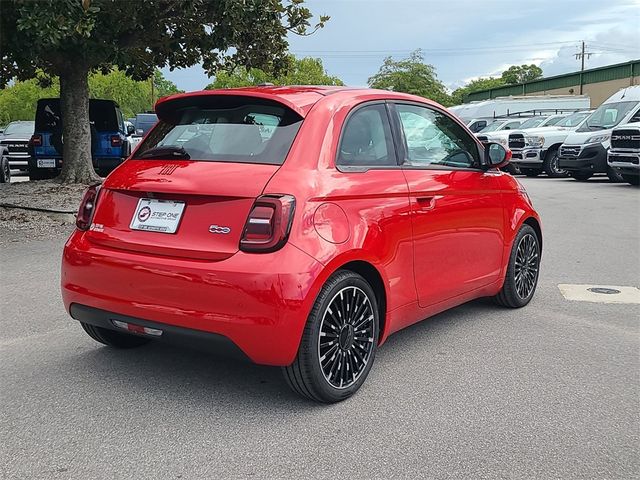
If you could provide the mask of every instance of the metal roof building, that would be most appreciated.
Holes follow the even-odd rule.
[[[640,60],[633,60],[628,62],[571,73],[538,79],[533,81],[478,91],[468,94],[464,99],[465,104],[469,102],[513,95],[524,95],[573,94],[577,95],[581,94],[588,95],[591,99],[591,107],[597,107],[615,92],[622,88],[634,85],[640,85]]]

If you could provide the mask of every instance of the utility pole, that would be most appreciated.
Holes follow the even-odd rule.
[[[155,79],[153,74],[150,79],[151,87],[151,107],[150,111],[153,111],[154,107],[155,99]]]
[[[585,55],[588,59],[593,53],[585,51],[586,46],[584,40],[581,43],[581,52],[575,54],[576,59],[581,59],[580,81],[579,90],[579,94],[582,95],[583,93],[583,73],[585,66]]]

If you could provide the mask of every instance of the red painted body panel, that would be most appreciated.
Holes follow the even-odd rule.
[[[436,105],[419,97],[383,91],[310,87],[269,87],[192,93],[183,95],[244,95],[272,99],[288,106],[305,118],[283,166],[161,160],[125,162],[105,180],[90,232],[74,231],[65,247],[62,269],[62,289],[65,306],[76,303],[147,320],[226,335],[257,363],[288,366],[295,358],[304,325],[318,293],[330,275],[351,261],[366,262],[376,269],[384,285],[386,310],[381,343],[389,334],[436,313],[481,296],[495,295],[502,287],[509,253],[517,230],[525,219],[539,219],[515,178],[494,170],[395,169],[342,172],[335,168],[335,158],[343,124],[351,109],[364,102],[399,99]],[[293,194],[296,206],[288,243],[277,252],[256,254],[239,251],[239,237],[254,199],[262,194]],[[174,236],[128,229],[138,198],[145,196],[186,201],[187,206],[178,231]],[[212,236],[206,228],[212,224],[230,226],[232,235]],[[170,175],[161,175],[163,167],[179,165]],[[170,98],[158,102],[169,105]]]

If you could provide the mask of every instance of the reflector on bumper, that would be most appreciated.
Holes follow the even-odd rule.
[[[162,330],[151,328],[133,324],[118,320],[111,320],[114,326],[134,333],[151,335],[154,336],[161,336],[163,332]]]

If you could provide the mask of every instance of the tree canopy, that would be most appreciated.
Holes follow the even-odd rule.
[[[538,79],[538,78],[542,77],[543,72],[541,68],[533,64],[528,65],[522,64],[524,65],[512,66],[501,74],[501,78],[505,84],[515,84],[522,83]]]
[[[206,89],[229,88],[257,85],[263,83],[272,83],[276,85],[344,85],[338,77],[328,75],[320,59],[312,58],[306,58],[296,59],[292,54],[287,57],[287,64],[284,71],[279,74],[269,73],[257,68],[238,67],[230,71],[220,71],[213,82],[207,85]]]
[[[23,80],[33,78],[38,70],[60,79],[60,92],[63,121],[64,146],[62,180],[69,182],[87,182],[95,178],[91,163],[89,122],[88,118],[89,72],[99,70],[108,73],[114,66],[137,81],[150,78],[156,69],[168,66],[172,69],[190,66],[201,63],[206,71],[212,74],[221,67],[243,66],[249,68],[257,67],[269,72],[281,71],[287,64],[287,33],[306,35],[323,26],[328,17],[321,16],[315,26],[311,25],[312,15],[302,0],[253,0],[231,1],[187,0],[148,0],[122,9],[111,0],[44,0],[36,2],[19,0],[3,0],[0,4],[0,46],[0,87],[15,79]]]
[[[418,49],[411,53],[407,59],[395,60],[391,57],[386,57],[378,72],[368,79],[368,85],[373,88],[384,89],[417,95],[428,98],[444,105],[450,105],[450,98],[443,83],[438,80],[434,66],[425,63],[422,51]]]
[[[503,72],[500,77],[494,77],[480,78],[472,80],[464,86],[453,91],[451,95],[451,104],[455,105],[463,103],[465,97],[473,92],[496,88],[506,85],[515,84],[531,81],[542,77],[543,72],[541,68],[533,64],[529,65],[524,64],[517,66],[512,66]]]

